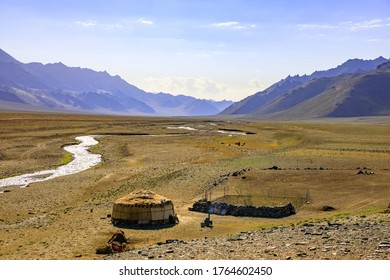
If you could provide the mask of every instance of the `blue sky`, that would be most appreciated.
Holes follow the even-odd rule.
[[[205,1],[201,0],[185,1],[163,0],[157,1],[103,0],[58,0],[54,1],[34,0],[0,0],[0,48],[24,63],[36,61],[47,63],[61,62],[69,66],[77,66],[102,71],[106,70],[112,75],[118,75],[127,81],[147,91],[190,95],[201,98],[220,100],[224,99],[239,100],[258,91],[262,90],[290,74],[309,74],[316,70],[323,70],[334,67],[351,58],[373,59],[379,56],[390,57],[390,0],[284,1],[228,1]]]

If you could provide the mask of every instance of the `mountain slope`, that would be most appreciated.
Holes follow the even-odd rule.
[[[168,94],[160,95],[146,92],[126,82],[118,76],[112,76],[105,72],[99,72],[89,69],[77,67],[69,67],[61,63],[44,64],[35,62],[25,64],[18,61],[8,54],[0,49],[0,102],[14,102],[13,108],[17,108],[17,104],[29,104],[34,108],[46,108],[71,111],[110,114],[139,115],[160,115],[177,116],[206,115],[217,114],[232,103],[228,101],[219,103],[205,102],[189,96],[175,96]],[[198,102],[197,110],[193,107]]]
[[[290,76],[274,84],[265,90],[254,94],[238,102],[234,103],[219,114],[223,115],[232,115],[243,114],[241,115],[252,114],[259,115],[259,111],[281,96],[288,93],[289,91],[298,86],[318,78],[334,77],[346,74],[360,73],[375,69],[379,65],[388,61],[388,60],[382,57],[378,57],[377,59],[369,60],[351,59],[340,65],[335,68],[323,71],[316,71],[310,75],[298,76],[300,75]]]
[[[286,94],[278,98],[268,105],[253,113],[250,117],[259,118],[267,117],[280,118],[302,118],[325,117],[344,117],[371,116],[390,115],[390,63],[386,63],[375,70],[364,73],[347,75],[342,75],[337,77],[316,79],[293,89]]]
[[[242,100],[243,101],[236,102],[231,105],[220,113],[220,115],[228,115],[249,114],[253,113],[263,106],[264,106],[276,98],[282,95],[286,92],[298,85],[302,83],[300,79],[296,79],[290,76],[284,79],[279,82],[274,84],[265,90],[257,93]]]
[[[10,55],[1,49],[0,50],[0,62],[13,63],[21,63],[19,62],[14,58]]]

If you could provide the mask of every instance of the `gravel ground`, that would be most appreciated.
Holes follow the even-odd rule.
[[[105,259],[114,259],[118,260],[133,259],[189,260],[194,259],[200,260],[245,259],[270,259],[283,260],[296,259],[301,260],[305,259],[314,260],[367,260],[371,259],[380,260],[390,260],[390,214],[378,214],[369,216],[350,217],[329,222],[307,223],[298,226],[282,227],[276,227],[259,231],[242,232],[231,236],[186,241],[178,240],[167,240],[164,244],[159,244],[139,250],[135,250],[108,255]]]

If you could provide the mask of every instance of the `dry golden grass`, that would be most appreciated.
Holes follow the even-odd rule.
[[[155,230],[123,229],[132,242],[132,246],[138,248],[168,239],[190,239],[233,234],[240,231],[251,230],[278,224],[298,223],[306,220],[328,218],[337,215],[351,215],[381,211],[390,204],[390,148],[389,144],[390,126],[386,125],[314,122],[269,122],[253,121],[247,122],[198,119],[179,119],[74,115],[11,113],[0,113],[0,178],[59,166],[66,156],[63,145],[75,142],[74,137],[81,135],[108,135],[98,138],[99,144],[90,150],[103,155],[103,162],[96,167],[80,173],[30,185],[28,188],[6,187],[10,192],[0,194],[0,259],[100,259],[100,255],[95,255],[95,249],[103,245],[116,230],[107,215],[111,213],[113,201],[135,190],[148,189],[172,199],[181,223],[174,227]],[[310,203],[299,206],[297,215],[282,219],[266,219],[213,216],[215,228],[209,229],[200,227],[200,222],[205,218],[204,214],[189,212],[188,208],[196,200],[202,197],[204,188],[222,175],[243,168],[252,168],[246,174],[246,179],[229,177],[228,181],[213,190],[215,197],[228,187],[244,194],[249,192],[260,197],[272,194],[285,197],[310,194]],[[230,136],[215,132],[221,128],[234,129],[252,132],[256,134]],[[165,127],[182,125],[194,127],[196,131],[170,130]],[[376,175],[356,175],[358,167],[370,168]],[[263,198],[270,203],[284,202],[286,198]],[[325,204],[337,208],[332,213],[320,210]],[[275,165],[285,170],[267,170]],[[237,147],[236,142],[246,143]],[[144,136],[136,134],[146,134],[158,136]],[[122,134],[113,137],[107,134]]]

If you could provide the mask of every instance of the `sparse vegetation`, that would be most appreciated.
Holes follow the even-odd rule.
[[[67,164],[73,160],[73,157],[71,153],[67,152],[65,152],[63,157],[62,157],[60,161],[60,165],[64,165]]]
[[[207,119],[169,119],[159,118],[55,115],[45,114],[7,113],[2,112],[0,125],[1,177],[47,169],[70,160],[62,148],[64,144],[75,142],[74,138],[79,135],[122,134],[117,136],[105,136],[98,138],[100,144],[91,148],[92,152],[102,154],[104,161],[98,166],[80,173],[30,185],[28,188],[6,187],[10,192],[0,194],[0,241],[0,249],[3,259],[74,259],[75,255],[90,259],[102,258],[94,253],[116,230],[108,217],[114,200],[137,189],[149,189],[173,199],[180,221],[178,226],[157,231],[123,229],[136,249],[170,239],[187,240],[215,236],[235,236],[238,232],[271,227],[277,225],[297,225],[315,220],[344,218],[353,215],[368,215],[387,209],[390,201],[390,171],[389,126],[372,123],[350,123],[345,120],[286,122],[252,121],[244,122],[214,120],[218,127],[251,132],[256,134],[227,136],[217,132]],[[213,216],[214,229],[199,227],[206,215],[188,211],[188,207],[204,196],[204,188],[222,175],[243,168],[250,168],[244,178],[231,176],[212,191],[212,197],[224,197],[224,188],[230,188],[229,194],[240,194],[248,204],[279,203],[283,204],[293,198],[310,196],[309,201],[301,204],[296,215],[281,219],[239,218],[235,217]],[[195,131],[170,131],[167,126],[189,126],[199,129]],[[371,176],[356,176],[358,166],[376,172]],[[322,211],[324,205],[331,205],[336,210]],[[142,133],[156,136],[133,135]],[[268,169],[276,165],[278,170]],[[235,142],[246,143],[239,146]]]

